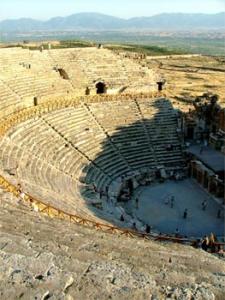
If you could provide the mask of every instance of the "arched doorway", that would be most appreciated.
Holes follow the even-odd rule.
[[[98,94],[102,94],[106,93],[106,87],[105,83],[101,82],[98,82],[96,85],[96,93]]]
[[[187,139],[191,139],[190,140],[194,139],[194,128],[189,126],[187,128]]]
[[[164,83],[162,82],[157,82],[158,87],[158,91],[162,91],[163,89],[163,87]]]

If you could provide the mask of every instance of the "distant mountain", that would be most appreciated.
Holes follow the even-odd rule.
[[[87,29],[101,30],[103,29],[107,30],[114,29],[118,29],[122,28],[127,25],[126,24],[126,20],[125,20],[115,17],[102,14],[94,13],[78,13],[80,14],[76,14],[66,17],[59,17],[51,19],[43,24],[45,28],[51,30],[53,29],[62,30]]]
[[[17,31],[22,32],[27,32],[39,30],[47,31],[70,30],[96,30],[94,31],[103,30],[141,29],[176,30],[211,29],[225,29],[225,12],[215,14],[195,14],[173,13],[166,13],[157,15],[150,17],[144,17],[132,18],[127,20],[115,17],[97,13],[82,13],[76,14],[66,17],[56,17],[46,21],[41,21],[25,18],[14,20],[5,20],[0,23],[0,31],[3,32]]]
[[[1,22],[0,23],[0,31],[4,32],[17,31],[29,31],[38,30],[43,28],[43,22],[27,18],[20,18],[22,19],[12,20],[5,20]]]
[[[156,15],[151,17],[147,17],[133,18],[128,20],[129,26],[139,28],[151,28],[158,29],[156,28],[165,29],[176,29],[180,30],[185,29],[202,29],[207,28],[205,29],[225,28],[225,12],[217,14],[195,14],[173,13],[167,13]]]

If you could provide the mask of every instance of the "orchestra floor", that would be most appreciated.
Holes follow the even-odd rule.
[[[177,228],[181,236],[196,237],[201,237],[209,234],[212,232],[218,236],[224,236],[225,227],[224,224],[224,208],[212,197],[191,179],[186,179],[181,181],[171,181],[171,180],[161,183],[136,189],[132,203],[132,211],[139,219],[152,226],[153,231],[156,230],[162,233],[170,234],[174,234]],[[171,208],[171,202],[170,200],[173,195],[175,204]],[[202,210],[202,202],[206,201],[206,209]],[[184,210],[187,209],[187,218],[183,219]],[[220,218],[217,216],[219,209],[221,214]],[[137,206],[135,199],[138,198],[138,204]]]

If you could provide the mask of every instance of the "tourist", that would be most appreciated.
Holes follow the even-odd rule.
[[[209,242],[208,247],[210,248],[211,252],[211,253],[215,253],[216,251],[216,243],[217,239],[215,235],[212,233],[211,233],[209,237]]]
[[[123,214],[121,214],[120,221],[123,222],[124,222],[125,219],[124,218]]]
[[[184,211],[183,216],[184,219],[188,218],[187,217],[188,211],[187,207]]]
[[[90,88],[88,87],[86,87],[85,91],[85,95],[90,95]]]
[[[139,199],[137,197],[135,200],[136,209],[138,209],[139,205],[138,206],[139,202]]]
[[[201,248],[205,251],[207,251],[209,246],[209,240],[207,236],[204,236],[203,240],[201,242]]]
[[[107,185],[105,188],[105,191],[108,195],[109,188]]]
[[[106,196],[106,200],[109,201],[110,196],[109,198],[109,192],[108,194],[109,190],[108,186],[106,186],[104,192],[102,193]]]
[[[215,237],[213,233],[211,231],[211,233],[208,240],[209,241],[208,245],[208,249],[209,248],[211,253],[215,253],[216,248],[215,243]]]
[[[178,228],[176,228],[175,233],[175,237],[179,237],[179,235],[180,233]]]
[[[106,201],[109,202],[110,198],[108,193],[106,193]]]
[[[202,210],[206,210],[207,205],[207,201],[205,199],[202,203]]]
[[[97,192],[97,188],[95,184],[93,184],[94,193],[95,192]]]
[[[221,217],[221,209],[218,209],[217,214],[217,218],[220,219]]]
[[[171,196],[170,203],[171,208],[175,207],[174,206],[174,202],[175,198],[174,196]]]
[[[166,197],[164,203],[166,205],[170,204],[169,203],[169,197]]]
[[[147,224],[146,225],[146,230],[145,230],[147,234],[150,234],[151,232],[151,226]]]

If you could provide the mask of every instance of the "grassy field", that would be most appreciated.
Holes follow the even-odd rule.
[[[204,32],[200,33],[188,32],[172,32],[168,33],[158,32],[127,32],[111,31],[109,32],[103,31],[101,32],[36,32],[23,34],[17,33],[12,33],[9,35],[4,35],[0,33],[0,42],[5,43],[11,42],[16,43],[20,43],[24,40],[40,42],[41,41],[57,40],[61,41],[59,45],[55,46],[56,48],[77,47],[84,47],[93,45],[95,43],[114,44],[118,45],[121,44],[130,46],[130,48],[125,50],[132,51],[143,52],[152,55],[174,54],[195,53],[209,55],[225,56],[225,45],[224,40],[225,36],[225,32]]]
[[[175,49],[170,49],[165,46],[158,46],[154,45],[150,46],[149,45],[127,44],[104,44],[104,48],[106,48],[112,50],[126,51],[131,52],[140,53],[153,56],[166,55],[181,54],[185,54],[190,53],[190,52],[179,49],[173,48]],[[92,47],[94,47],[99,44],[98,43],[90,41],[74,40],[62,40],[57,43],[51,43],[51,48],[54,49],[79,48]],[[30,43],[26,41],[26,43],[17,43],[7,44],[7,47],[21,47],[25,49],[28,48],[31,50],[36,50],[40,49],[41,44],[42,45],[44,49],[48,49],[48,43],[46,42],[41,43],[39,42],[30,42]]]
[[[129,45],[107,45],[107,43],[105,47],[108,49],[114,50],[127,51],[132,52],[141,53],[152,56],[166,55],[185,54],[189,53],[189,52],[179,49],[168,49],[167,47],[153,46],[155,45],[150,46],[146,45],[137,45],[133,44]]]

